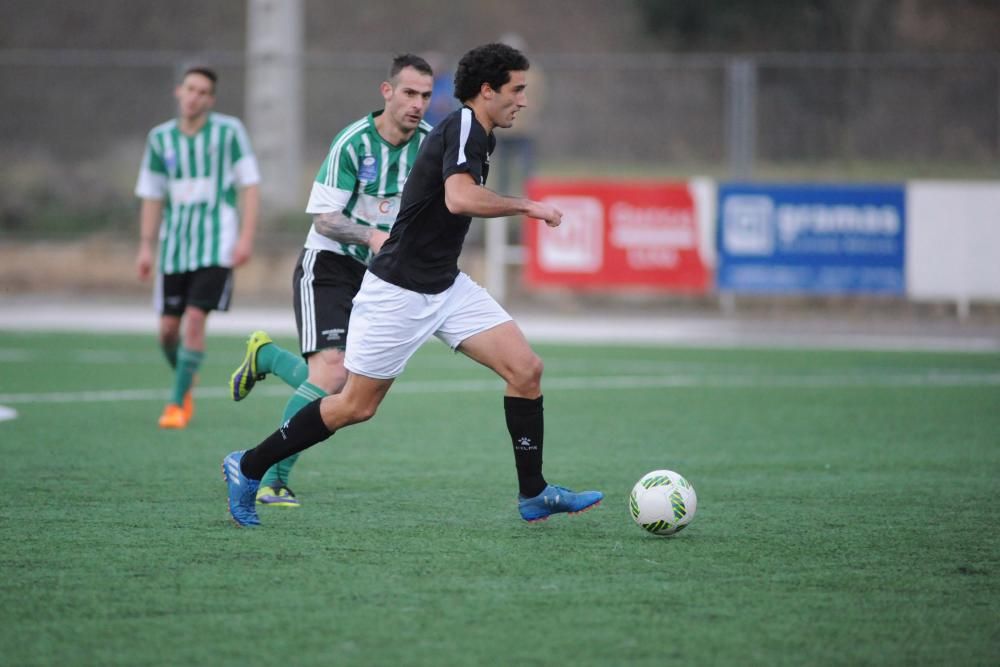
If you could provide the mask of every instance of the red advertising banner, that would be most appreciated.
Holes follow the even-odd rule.
[[[532,199],[548,202],[563,211],[562,224],[554,229],[535,219],[525,219],[523,238],[526,254],[524,277],[530,287],[565,286],[589,290],[641,287],[674,292],[703,293],[708,290],[710,277],[699,252],[699,233],[693,196],[686,183],[643,183],[604,181],[555,181],[535,179],[527,183],[526,194]]]

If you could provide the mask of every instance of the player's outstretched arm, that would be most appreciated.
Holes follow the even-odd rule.
[[[314,215],[313,220],[314,227],[319,234],[338,242],[348,244],[366,245],[374,252],[378,251],[388,234],[372,227],[367,227],[354,222],[339,212],[328,212]]]
[[[477,184],[469,173],[458,173],[450,175],[445,182],[445,202],[448,209],[452,214],[484,218],[492,218],[516,215],[524,215],[542,220],[552,227],[559,226],[563,213],[551,205],[523,198],[503,196]]]

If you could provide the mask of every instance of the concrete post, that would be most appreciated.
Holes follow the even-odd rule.
[[[304,140],[302,50],[304,38],[304,13],[302,0],[247,0],[247,24],[246,121],[262,172],[261,191],[264,213],[303,209],[300,176],[302,169],[302,148]]]
[[[746,181],[751,178],[755,156],[756,124],[756,64],[749,58],[740,57],[732,59],[727,66],[727,88],[728,92],[727,113],[727,147],[729,159],[729,177],[734,180]]]

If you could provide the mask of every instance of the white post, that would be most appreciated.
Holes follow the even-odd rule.
[[[265,208],[273,210],[303,209],[300,182],[303,138],[302,77],[302,47],[304,31],[303,0],[247,0],[247,36],[246,117],[248,128],[262,172],[261,193]]]
[[[508,218],[505,217],[485,220],[485,276],[486,288],[498,303],[503,304],[506,298],[507,262],[507,250]]]

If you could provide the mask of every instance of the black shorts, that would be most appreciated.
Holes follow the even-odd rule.
[[[346,345],[347,331],[354,297],[360,288],[366,267],[355,259],[332,252],[305,248],[300,255],[293,276],[294,307],[301,351],[304,357],[321,349],[336,348],[343,350]]]
[[[159,287],[155,296],[161,315],[181,316],[187,306],[193,306],[207,312],[212,310],[227,311],[230,304],[233,285],[231,268],[221,267],[206,267],[189,272],[159,275]]]

